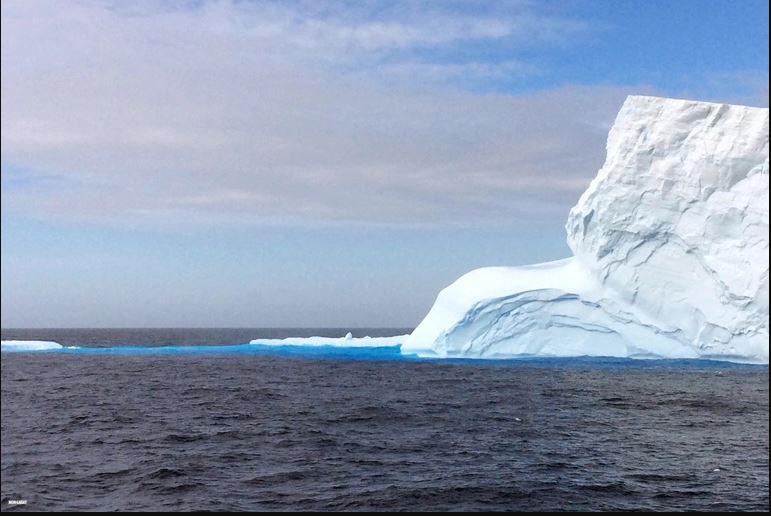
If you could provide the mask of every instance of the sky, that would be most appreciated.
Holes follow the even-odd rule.
[[[439,290],[467,271],[488,265],[519,265],[568,257],[564,228],[567,213],[603,163],[606,133],[627,94],[643,94],[768,106],[768,3],[751,0],[348,1],[143,0],[138,2],[2,0],[1,327],[414,327],[426,314]]]

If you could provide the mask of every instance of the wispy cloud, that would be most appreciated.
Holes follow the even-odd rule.
[[[424,50],[445,51],[460,41],[500,40],[515,46],[558,41],[587,29],[579,22],[539,14],[526,2],[486,5],[479,15],[453,3],[234,3],[230,2],[113,4],[11,1],[2,3],[2,154],[4,178],[8,165],[58,179],[55,187],[32,181],[3,190],[3,209],[30,215],[126,224],[299,223],[381,223],[392,224],[475,223],[512,218],[561,217],[602,161],[605,133],[628,88],[569,86],[525,95],[481,94],[470,91],[477,80],[509,80],[519,74],[541,73],[533,63],[512,58],[490,62],[431,60]]]

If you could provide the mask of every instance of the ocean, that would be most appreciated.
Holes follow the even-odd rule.
[[[475,510],[769,510],[769,367],[706,361],[601,359],[530,359],[499,361],[427,360],[403,356],[394,348],[362,349],[244,346],[250,339],[344,335],[349,329],[122,329],[2,330],[2,340],[51,340],[80,350],[2,353],[2,510]],[[409,333],[399,329],[352,329],[353,336],[383,336]],[[27,505],[8,504],[23,499]]]

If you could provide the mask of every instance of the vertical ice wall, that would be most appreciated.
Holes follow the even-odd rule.
[[[769,287],[769,110],[740,106],[635,96],[626,100],[608,137],[606,163],[571,212],[567,224],[568,242],[578,260],[590,270],[614,296],[626,303],[633,312],[667,330],[681,329],[681,339],[693,345],[700,355],[756,355],[764,349],[768,359]]]

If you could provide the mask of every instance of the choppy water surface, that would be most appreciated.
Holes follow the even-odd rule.
[[[26,499],[28,504],[18,510],[210,509],[217,510],[517,510],[624,509],[765,510],[769,505],[768,368],[715,363],[586,359],[448,363],[402,359],[387,349],[346,354],[274,351],[140,354],[136,353],[2,353],[2,510],[12,510],[7,500]],[[238,344],[257,337],[299,336],[296,330],[145,330],[126,336],[107,329],[108,340],[91,331],[3,332],[3,339],[36,338],[83,346],[206,344]]]

